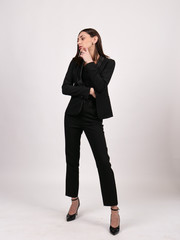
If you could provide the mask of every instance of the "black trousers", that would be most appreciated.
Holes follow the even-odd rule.
[[[82,132],[84,131],[89,143],[93,153],[95,160],[99,176],[102,196],[104,206],[112,206],[118,204],[116,187],[114,173],[111,167],[110,158],[109,156],[104,133],[102,119],[97,118],[96,105],[95,107],[96,101],[92,99],[94,97],[90,96],[93,97],[87,100],[84,99],[83,105],[80,114],[76,116],[69,115],[65,113],[64,121],[65,139],[66,168],[66,180],[65,195],[67,196],[74,197],[78,196],[79,184],[79,169],[80,147],[80,140]]]

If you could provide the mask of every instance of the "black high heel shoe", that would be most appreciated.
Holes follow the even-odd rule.
[[[74,201],[78,199],[78,203],[79,201],[78,205],[77,210],[75,214],[71,215],[69,213],[66,215],[66,219],[67,221],[71,221],[75,219],[78,214],[78,209],[80,205],[80,201],[78,197],[74,199],[70,199],[73,201]]]
[[[110,233],[114,235],[118,233],[120,230],[120,217],[119,220],[119,225],[116,227],[115,228],[110,225],[109,229]],[[120,208],[114,209],[111,207],[111,210],[116,211],[120,210],[118,209]],[[111,214],[111,216],[112,216],[112,215]]]

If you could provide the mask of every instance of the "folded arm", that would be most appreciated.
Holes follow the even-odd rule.
[[[62,93],[66,95],[77,96],[82,96],[86,98],[88,98],[90,91],[90,87],[75,85],[77,86],[73,85],[73,79],[72,75],[73,71],[74,63],[73,59],[72,59],[68,67],[68,69],[65,76],[63,83],[61,87],[62,89]]]
[[[103,91],[109,83],[115,67],[115,61],[113,59],[109,59],[104,69],[100,74],[97,65],[93,62],[91,62],[85,65],[84,67],[87,69],[90,79],[95,90],[95,91],[99,92],[99,93]]]

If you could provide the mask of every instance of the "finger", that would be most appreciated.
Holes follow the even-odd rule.
[[[82,57],[83,57],[83,52],[80,51],[79,56]]]

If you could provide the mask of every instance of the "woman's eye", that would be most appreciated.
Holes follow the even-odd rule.
[[[84,40],[84,38],[81,38],[81,40]],[[78,40],[77,41],[78,43]]]

